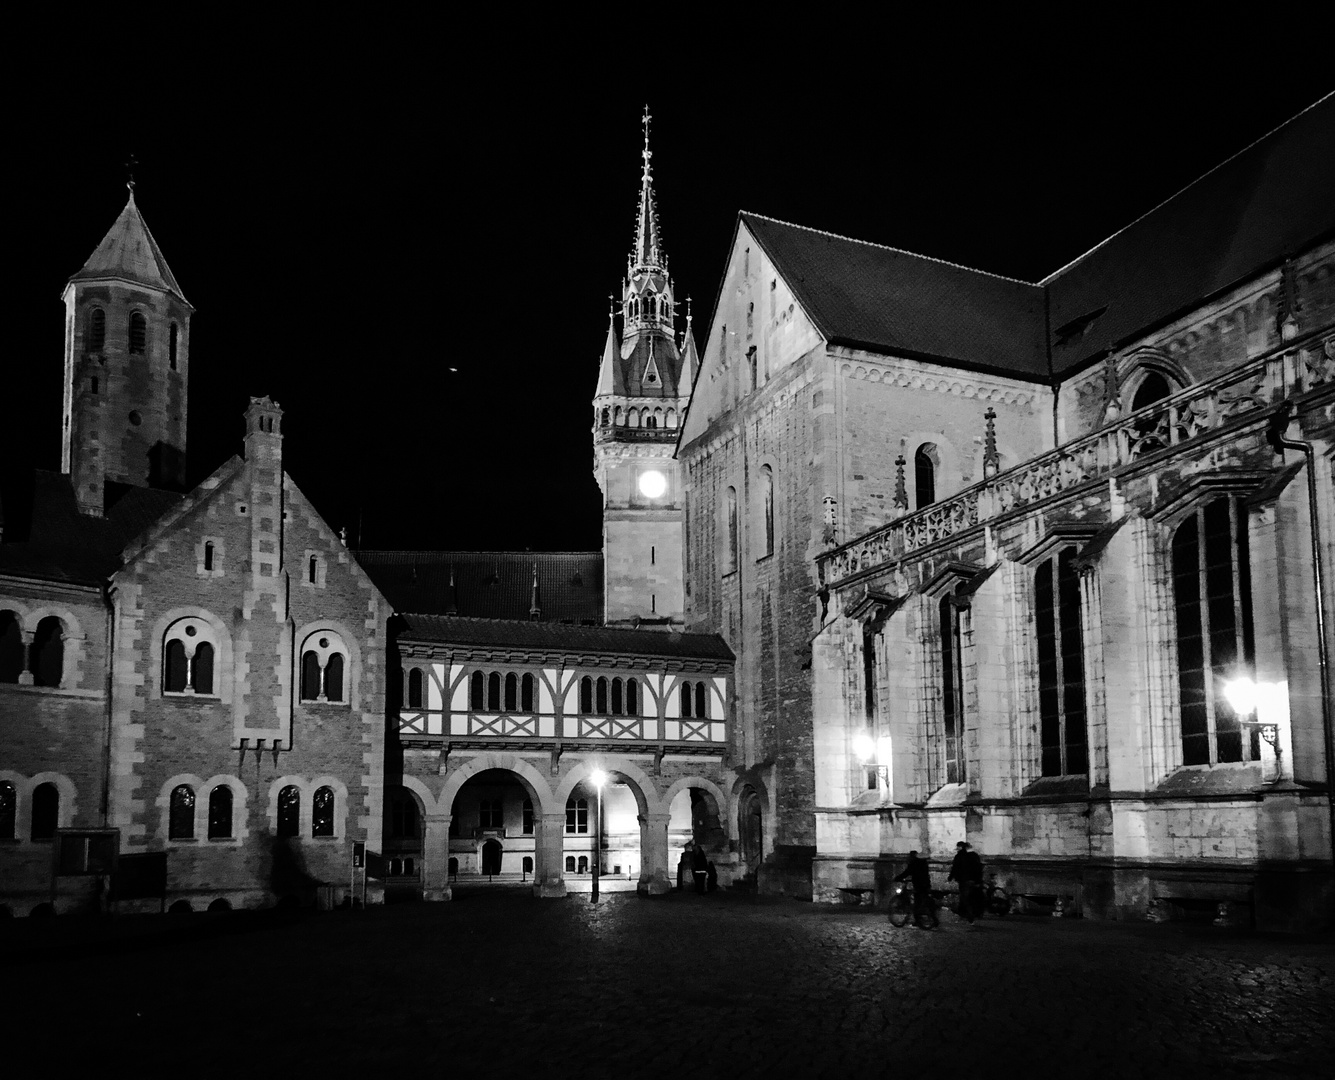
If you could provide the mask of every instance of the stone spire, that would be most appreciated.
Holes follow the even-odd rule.
[[[680,349],[682,360],[681,374],[679,382],[679,395],[689,399],[693,384],[694,375],[699,366],[699,359],[693,335],[691,307],[691,299],[689,295],[686,299],[687,310],[686,317],[686,325]]]
[[[185,298],[161,251],[148,228],[135,202],[133,186],[130,185],[129,197],[120,215],[81,269],[71,278],[69,282],[115,281],[144,286],[173,295],[184,303]]]
[[[529,612],[529,617],[531,621],[537,621],[541,619],[541,604],[540,599],[538,566],[536,560],[533,565],[533,574],[532,581],[531,602]]]
[[[658,268],[663,266],[661,247],[652,183],[651,159],[653,152],[649,149],[650,115],[647,104],[642,120],[644,131],[644,146],[641,154],[643,162],[634,248],[631,257],[631,277],[637,269]]]
[[[595,397],[601,397],[617,393],[616,380],[620,348],[615,329],[615,306],[609,312],[609,326],[600,365],[599,377]]]

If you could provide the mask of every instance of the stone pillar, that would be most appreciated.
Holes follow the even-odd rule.
[[[671,890],[672,884],[668,872],[668,827],[670,813],[640,815],[639,820],[641,827],[641,872],[637,887],[638,893],[650,895],[663,895]]]
[[[450,814],[428,814],[425,818],[422,858],[423,898],[429,901],[449,901],[452,897],[448,870]]]
[[[563,873],[563,857],[565,817],[564,812],[555,814],[542,814],[536,823],[537,827],[533,891],[535,896],[541,898],[558,898],[566,895]]]
[[[27,686],[34,686],[34,678],[31,668],[31,646],[35,637],[35,631],[21,630],[20,634],[22,641],[22,667],[18,677],[18,685]]]

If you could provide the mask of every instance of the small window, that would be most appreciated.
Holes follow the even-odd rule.
[[[312,837],[334,837],[334,822],[335,794],[332,788],[327,786],[322,786],[316,790],[312,802]]]
[[[481,828],[489,828],[495,829],[503,827],[503,802],[499,799],[482,799],[479,804],[479,824]]]
[[[318,557],[312,556],[309,560],[307,569],[308,577],[308,583],[316,584],[318,579]]]
[[[59,793],[54,784],[48,782],[37,786],[32,794],[30,838],[35,841],[53,839],[59,824]]]
[[[170,797],[169,814],[169,830],[168,834],[170,839],[193,839],[195,831],[195,794],[192,788],[187,785],[180,785],[173,789]]]
[[[178,328],[177,324],[173,322],[170,326],[169,331],[169,366],[171,370],[178,370]]]
[[[769,465],[761,466],[760,472],[762,503],[762,556],[769,556],[773,554],[774,548],[774,483],[772,470]]]
[[[535,830],[534,827],[534,807],[531,799],[525,798],[522,805],[522,831],[523,835],[533,835]]]
[[[593,682],[591,678],[587,676],[581,679],[580,688],[580,713],[587,715],[593,713]]]
[[[521,711],[530,713],[535,711],[535,677],[530,673],[526,673],[523,677],[521,684]]]
[[[633,677],[626,680],[626,714],[632,716],[639,716],[639,701],[638,682]]]
[[[605,677],[601,677],[597,680],[596,687],[596,696],[595,709],[596,713],[605,715],[608,711],[608,681]]]
[[[215,546],[213,542],[206,542],[204,549],[204,570],[210,572],[214,570]]]
[[[588,804],[586,799],[576,799],[572,796],[566,803],[566,833],[571,834],[588,834]]]
[[[408,707],[413,708],[423,708],[423,672],[418,668],[411,668],[408,674]]]
[[[683,681],[680,686],[680,712],[682,717],[691,717],[693,714],[693,706],[692,683]]]
[[[178,639],[174,639],[167,642],[165,650],[165,657],[164,688],[167,693],[183,693],[187,684],[187,666],[184,641]]]
[[[300,833],[300,791],[295,785],[286,785],[279,792],[278,807],[277,833],[280,838],[296,838]]]
[[[570,873],[574,873],[576,870],[576,860],[574,856],[567,856],[565,859],[565,872]]]
[[[320,695],[320,678],[321,674],[318,654],[312,650],[305,653],[302,660],[301,697],[305,700],[316,700]]]
[[[470,707],[475,711],[481,711],[485,708],[484,691],[484,674],[480,671],[474,671],[470,678]]]
[[[214,650],[212,645],[206,641],[199,644],[196,648],[191,667],[191,685],[196,694],[213,695],[213,670]]]
[[[332,653],[329,657],[325,667],[324,677],[325,697],[329,702],[342,702],[344,698],[343,690],[344,674],[344,659],[340,653]]]
[[[709,707],[709,698],[706,683],[702,681],[696,684],[695,689],[695,713],[697,718],[708,718],[710,714]]]
[[[611,686],[611,712],[619,716],[623,711],[623,686],[621,678],[613,678]]]
[[[504,707],[506,712],[515,712],[518,708],[518,676],[512,672],[505,675],[505,688]]]
[[[497,712],[501,711],[501,675],[497,672],[491,672],[488,677],[487,686],[488,691],[487,698],[487,706],[489,711]]]
[[[86,344],[86,352],[100,352],[104,349],[106,321],[105,312],[100,308],[95,308],[90,312],[88,331],[88,338]]]
[[[230,839],[233,835],[233,793],[230,787],[218,784],[210,793],[208,811],[208,839]]]
[[[724,554],[724,573],[729,574],[735,572],[737,565],[739,536],[738,529],[738,515],[737,492],[735,487],[729,486],[725,493],[725,503],[726,547]]]
[[[934,444],[922,444],[915,453],[914,459],[915,471],[916,508],[922,508],[936,501],[935,483],[938,453]]]
[[[129,354],[143,355],[145,351],[146,341],[146,320],[142,313],[135,312],[131,314],[129,325]]]

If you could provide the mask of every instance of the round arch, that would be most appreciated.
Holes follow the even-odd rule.
[[[595,760],[579,761],[562,780],[555,792],[555,806],[564,809],[566,801],[579,783],[587,780],[596,767],[608,773],[614,773],[629,781],[629,785],[636,798],[639,811],[642,815],[662,813],[664,805],[651,779],[640,769],[628,759],[617,756],[603,756]]]
[[[552,814],[564,809],[564,801],[556,801],[549,785],[537,768],[517,755],[497,752],[480,755],[450,772],[435,803],[438,812],[442,809],[447,813],[451,812],[459,791],[468,780],[480,773],[490,770],[508,771],[516,775],[533,800],[535,813]],[[409,778],[405,776],[402,786],[411,787],[407,782]]]
[[[148,670],[146,678],[146,686],[159,688],[163,686],[163,660],[164,640],[170,627],[183,618],[196,618],[207,624],[214,633],[218,646],[218,654],[215,659],[214,680],[215,691],[222,705],[230,704],[233,699],[233,650],[231,633],[222,621],[207,609],[196,606],[180,606],[164,612],[154,623],[148,639]]]
[[[414,794],[420,802],[424,816],[437,816],[440,812],[440,805],[426,784],[416,777],[411,775],[402,775],[398,780],[398,786]],[[449,813],[451,807],[447,806],[444,812]]]
[[[728,818],[724,825],[724,831],[729,840],[736,840],[736,830],[730,826],[734,824],[730,811],[731,801],[717,785],[707,779],[697,776],[679,778],[663,793],[662,800],[663,807],[670,807],[673,800],[680,792],[689,788],[699,788],[707,792],[714,800],[720,816]]]

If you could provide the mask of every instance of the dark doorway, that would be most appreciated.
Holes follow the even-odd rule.
[[[482,844],[482,874],[493,875],[501,873],[502,853],[502,846],[497,840],[489,839]]]

